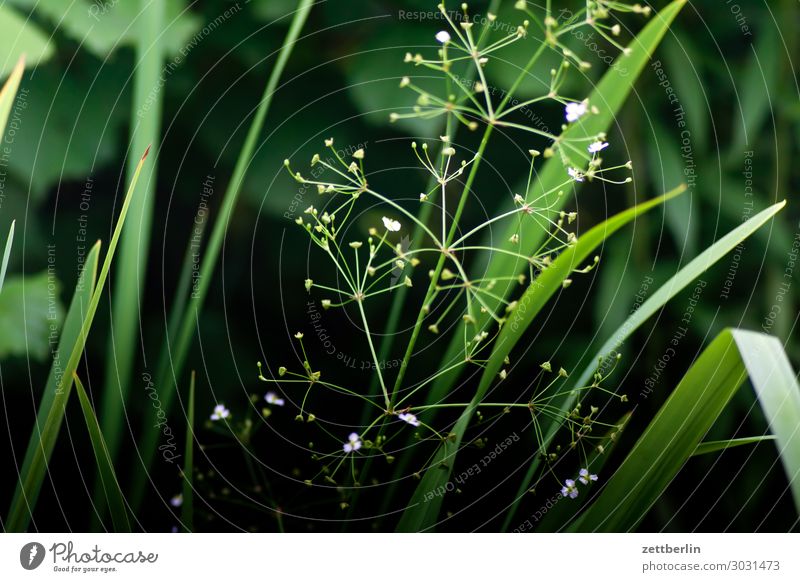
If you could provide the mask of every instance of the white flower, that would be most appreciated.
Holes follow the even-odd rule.
[[[437,41],[443,44],[447,43],[451,40],[451,36],[450,35],[446,30],[441,30],[443,31],[438,32],[435,37]]]
[[[567,122],[574,122],[581,118],[587,111],[587,107],[585,103],[570,102],[566,105],[565,110],[565,114]]]
[[[591,154],[597,153],[609,146],[608,142],[596,141],[589,145],[587,149]]]
[[[170,503],[173,507],[179,507],[183,504],[183,499],[182,494],[177,494],[171,498]]]
[[[561,490],[561,495],[564,497],[568,497],[575,500],[579,493],[574,480],[570,479],[565,480],[565,486]]]
[[[570,177],[577,182],[582,182],[584,181],[584,177],[579,171],[574,168],[570,167],[567,171]]]
[[[398,416],[399,419],[411,425],[416,427],[420,426],[420,422],[414,414],[410,413],[400,413]]]
[[[381,218],[386,229],[392,232],[396,232],[400,230],[401,226],[400,222],[386,217],[385,216]]]
[[[361,440],[358,434],[354,432],[350,434],[348,438],[348,442],[344,443],[343,448],[344,452],[348,453],[356,451],[361,448],[362,444]]]
[[[590,474],[588,470],[584,468],[579,471],[579,481],[585,485],[586,485],[591,481],[597,481],[598,479],[597,474]]]
[[[284,406],[285,402],[284,399],[281,398],[274,392],[269,391],[265,396],[266,403],[278,406]]]
[[[215,421],[228,418],[230,415],[230,411],[223,404],[219,404],[214,407],[213,413],[210,417],[211,421]]]

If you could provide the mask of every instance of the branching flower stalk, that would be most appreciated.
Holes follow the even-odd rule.
[[[513,32],[493,40],[492,25],[497,17],[489,13],[486,25],[479,29],[471,20],[465,3],[457,24],[442,3],[438,6],[450,28],[435,35],[441,45],[434,59],[408,52],[405,62],[442,74],[447,95],[432,94],[404,76],[399,86],[417,93],[417,101],[410,111],[392,113],[391,120],[445,117],[448,129],[461,124],[472,132],[485,125],[476,153],[463,159],[451,136],[411,143],[411,151],[429,177],[430,189],[418,195],[422,211],[414,213],[368,184],[364,149],[358,149],[349,160],[338,155],[333,138],[324,140],[333,157],[312,156],[311,166],[321,165],[326,171],[309,180],[286,159],[287,172],[299,183],[315,187],[324,204],[309,206],[296,221],[335,269],[340,284],[305,279],[305,291],[323,293],[323,310],[356,308],[380,389],[378,399],[362,389],[332,384],[313,366],[304,345],[302,331],[295,335],[303,354],[302,372],[279,367],[277,377],[267,376],[259,362],[259,379],[280,388],[306,385],[296,420],[311,423],[317,418],[309,409],[313,390],[322,389],[359,401],[375,413],[367,424],[347,436],[331,434],[320,422],[315,425],[339,445],[330,451],[314,453],[322,468],[308,483],[320,477],[331,484],[346,465],[354,485],[363,479],[355,462],[381,456],[392,462],[390,445],[404,427],[412,427],[417,440],[439,443],[448,438],[447,433],[426,423],[426,412],[438,409],[468,407],[469,403],[443,402],[421,405],[414,398],[439,377],[466,365],[483,366],[497,332],[517,307],[517,301],[492,291],[499,280],[532,284],[561,251],[577,243],[577,234],[570,229],[578,216],[542,202],[561,195],[574,182],[597,181],[622,185],[632,178],[616,176],[632,169],[630,163],[604,168],[601,155],[609,145],[605,134],[564,137],[513,119],[524,108],[549,102],[563,108],[565,120],[562,130],[583,117],[599,113],[596,105],[583,99],[564,96],[560,90],[571,69],[586,70],[590,65],[564,45],[561,38],[581,25],[593,28],[615,46],[621,27],[605,23],[614,12],[649,13],[642,6],[608,1],[588,1],[583,9],[560,23],[548,0],[543,18],[521,1],[516,6],[528,16]],[[514,195],[512,208],[462,231],[461,222],[495,127],[548,141],[542,151],[531,149],[526,193]],[[559,389],[568,373],[561,368],[543,388],[516,402],[479,402],[476,424],[486,423],[481,410],[499,410],[501,414],[527,409],[542,457],[550,463],[560,451],[546,451],[538,419],[555,415],[569,438],[567,450],[577,450],[583,463],[577,482],[586,486],[598,478],[587,469],[587,451],[602,447],[603,436],[591,436],[593,427],[614,428],[597,419],[599,407],[589,406],[590,414],[581,414],[581,402],[566,415],[553,403],[565,395]],[[430,265],[426,289],[393,383],[384,372],[365,303],[392,290],[412,287],[422,264]],[[427,321],[427,332],[435,335],[455,317],[464,321],[463,358],[410,384],[405,375]],[[484,71],[496,53],[531,36],[531,23],[541,41],[511,88],[496,102]],[[520,231],[494,247],[474,241],[489,228],[504,223],[522,224],[531,219],[548,235],[532,254],[521,253]],[[511,272],[495,278],[470,278],[467,271],[471,256],[485,252],[511,255],[529,266],[527,275]],[[547,94],[520,102],[513,97],[526,76],[548,50],[562,55],[561,65],[551,71]],[[371,227],[365,240],[343,240],[344,229],[363,195],[384,211],[381,223]],[[534,197],[530,195],[536,161],[556,156],[564,164],[564,182]],[[593,383],[578,390],[588,398],[605,397],[625,401],[625,396],[603,386],[609,374],[596,374]],[[396,241],[397,233],[412,227],[424,237],[419,248],[409,249]],[[457,183],[461,189],[455,209],[448,215],[447,189]],[[264,398],[270,404],[283,406],[285,400],[272,389]],[[575,498],[578,485],[571,478],[561,494]],[[432,211],[441,214],[435,227],[426,220]],[[587,273],[599,262],[595,261],[572,272]],[[542,377],[553,372],[548,361],[542,365]],[[503,368],[497,381],[503,382],[509,373]],[[474,70],[468,75],[458,75],[465,66]],[[478,314],[487,316],[485,325],[478,323]]]

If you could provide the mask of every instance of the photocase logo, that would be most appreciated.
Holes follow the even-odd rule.
[[[30,542],[23,546],[20,552],[20,562],[23,568],[27,570],[33,570],[40,566],[45,557],[45,549],[43,545],[37,542]]]

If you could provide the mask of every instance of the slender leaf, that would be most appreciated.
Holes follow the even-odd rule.
[[[598,361],[605,360],[637,329],[648,319],[657,312],[671,299],[742,241],[747,239],[785,206],[785,202],[780,202],[765,209],[724,236],[704,251],[671,278],[655,292],[613,333],[587,365],[573,386],[583,386],[594,372]],[[509,510],[507,522],[513,517],[519,500],[530,486],[538,467],[538,459],[534,459]],[[557,423],[551,422],[548,428],[543,428],[545,447],[549,446],[559,427]],[[568,410],[574,405],[575,396],[567,396],[561,406],[561,411]]]
[[[760,333],[738,330],[724,330],[705,350],[689,370],[654,418],[596,500],[576,523],[573,529],[583,531],[630,531],[636,527],[698,447],[701,441],[745,379],[749,376],[773,432],[776,436],[780,455],[788,476],[796,506],[800,512],[800,389],[782,346],[775,338]]]
[[[170,356],[160,360],[156,380],[161,389],[162,410],[169,411],[175,394],[175,388],[180,377],[189,351],[203,306],[229,224],[247,170],[251,163],[257,142],[276,88],[313,4],[313,0],[300,0],[299,7],[295,12],[288,32],[279,52],[235,167],[233,175],[223,198],[220,214],[214,225],[205,254],[201,262],[198,288],[194,291],[181,320],[174,349],[169,351]],[[132,493],[133,508],[139,507],[143,498],[148,471],[155,456],[156,444],[159,432],[150,418],[144,423],[142,447],[143,469],[135,475]]]
[[[80,403],[88,429],[103,489],[108,505],[114,526],[115,532],[130,532],[130,528],[125,501],[117,478],[114,470],[112,461],[96,416],[84,387],[76,372],[73,378]]]
[[[476,394],[459,418],[447,441],[441,445],[430,468],[426,471],[411,500],[411,505],[403,515],[398,528],[404,531],[418,531],[433,527],[443,500],[441,496],[432,497],[427,494],[447,484],[458,448],[471,419],[472,415],[503,366],[506,358],[547,301],[561,288],[564,281],[586,258],[612,234],[638,216],[660,205],[683,192],[686,187],[680,187],[670,193],[627,210],[605,221],[577,239],[577,243],[561,253],[551,266],[544,270],[531,284],[501,330],[490,357],[484,368]]]
[[[43,399],[43,403],[50,400],[50,406],[45,409],[40,408],[40,414],[45,413],[44,424],[39,424],[38,419],[26,457],[30,456],[30,462],[20,475],[18,490],[9,513],[6,525],[7,531],[18,532],[26,530],[30,521],[60,429],[73,383],[72,378],[77,369],[102,293],[111,265],[140,172],[149,151],[149,147],[142,156],[132,179],[126,195],[96,284],[87,305],[80,305],[85,308],[80,328],[70,349],[70,356],[63,368],[54,364],[59,376],[56,386],[52,394],[46,393]],[[85,268],[77,287],[82,287],[85,273]]]
[[[120,444],[123,427],[123,405],[127,400],[133,368],[140,343],[137,339],[140,322],[139,310],[145,285],[147,260],[153,214],[155,187],[157,176],[157,154],[149,165],[142,170],[142,193],[131,202],[130,220],[134,227],[126,230],[122,236],[112,292],[112,325],[109,341],[105,381],[101,402],[101,424],[112,459],[116,458]],[[130,152],[141,152],[150,144],[159,144],[163,91],[153,92],[153,87],[157,87],[162,76],[164,0],[144,0],[139,3],[141,12],[133,23],[139,30],[136,47],[137,65],[135,69],[131,121],[132,130]],[[128,158],[127,176],[131,176],[138,170],[135,154]],[[95,489],[96,497],[101,483],[97,483]]]
[[[775,440],[775,435],[764,435],[762,436],[750,437],[713,441],[708,441],[700,443],[692,454],[692,456],[699,456],[722,451],[741,446],[760,443],[766,441]]]
[[[81,328],[90,299],[95,288],[101,243],[97,241],[91,248],[77,283],[65,320],[57,348],[53,355],[53,361],[38,409],[37,418],[28,443],[20,475],[25,475],[30,473],[35,454],[45,442],[44,432],[47,427],[47,420],[54,403],[56,392],[63,374],[63,365],[62,354],[78,343]],[[21,483],[18,482],[12,502],[12,508],[25,503]],[[35,504],[39,488],[28,492],[30,511]],[[19,527],[20,531],[26,528],[28,521]]]

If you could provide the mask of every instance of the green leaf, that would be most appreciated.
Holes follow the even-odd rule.
[[[98,2],[94,0],[69,0],[68,4],[62,0],[10,0],[13,4],[33,10],[57,27],[60,32],[79,43],[98,57],[104,58],[113,51],[123,46],[134,44],[141,32],[138,25],[142,22],[143,2],[131,0]],[[161,43],[164,55],[177,55],[181,49],[191,48],[190,40],[202,23],[201,18],[187,9],[186,0],[170,0],[165,3],[168,26],[158,32],[164,36]],[[218,22],[216,26],[224,25],[225,18]]]
[[[572,528],[579,531],[631,531],[636,527],[698,447],[701,441],[745,379],[749,376],[773,432],[776,436],[781,459],[788,476],[796,507],[800,510],[800,417],[800,388],[781,344],[774,338],[760,333],[738,330],[725,330],[711,343],[691,367],[594,502]]]
[[[53,55],[54,47],[48,36],[43,32],[31,21],[23,17],[6,5],[1,5],[0,10],[0,37],[4,39],[3,49],[0,53],[0,63],[4,63],[0,69],[0,78],[4,77],[15,68],[16,62],[20,55],[24,55],[27,66],[33,66],[48,59]],[[0,127],[5,126],[1,122]]]
[[[606,361],[612,354],[631,334],[670,300],[720,259],[767,222],[786,205],[782,201],[762,211],[721,238],[683,268],[654,292],[609,338],[591,359],[573,385],[583,387],[595,371],[598,361]],[[521,493],[528,489],[540,462],[536,458],[531,464],[515,499],[519,499]],[[560,426],[551,421],[548,428],[543,422],[544,446],[548,446]],[[574,404],[576,396],[567,396],[561,406],[562,411],[569,410]],[[516,502],[510,509],[509,515],[512,516],[516,510]]]
[[[194,440],[195,408],[195,397],[196,375],[193,369],[191,376],[187,409],[187,424],[185,446],[183,475],[182,527],[185,532],[190,533],[194,530],[194,501],[193,474],[194,466],[193,462]]]
[[[18,182],[30,188],[32,201],[37,202],[44,197],[51,186],[73,180],[84,182],[86,178],[116,158],[125,121],[125,101],[117,102],[108,95],[125,95],[125,86],[129,73],[122,68],[109,66],[90,60],[76,62],[67,75],[54,63],[37,68],[35,75],[25,81],[26,96],[22,101],[22,91],[18,100],[24,116],[17,130],[14,143],[14,155],[9,158],[8,170]],[[58,204],[70,204],[67,199]]]
[[[77,374],[73,374],[73,378],[90,437],[103,489],[108,505],[114,526],[115,532],[130,532],[130,528],[125,501],[101,430],[85,389]]]
[[[12,221],[7,238],[2,260],[2,264],[0,267],[0,292],[2,291],[3,283],[4,283],[13,242],[15,226],[15,221]]]
[[[25,531],[29,524],[60,429],[73,383],[73,377],[83,352],[113,259],[140,172],[150,148],[140,158],[137,170],[132,178],[119,215],[102,268],[87,304],[81,303],[77,306],[82,320],[73,344],[69,345],[69,358],[62,368],[60,353],[55,356],[54,368],[58,379],[51,394],[46,390],[26,456],[26,463],[20,475],[20,480],[5,526],[8,531],[17,532]],[[85,266],[76,289],[82,291],[85,286],[86,270]],[[89,255],[99,252],[99,241]],[[44,422],[40,422],[43,414]]]
[[[716,441],[708,441],[700,443],[693,452],[691,456],[699,456],[716,452],[723,451],[728,449],[751,444],[757,444],[766,441],[775,440],[775,435],[764,435],[762,436],[750,437],[731,439]]]
[[[663,196],[639,205],[612,217],[578,238],[577,243],[563,251],[554,262],[533,281],[525,292],[501,329],[470,405],[465,408],[445,443],[441,445],[434,457],[434,461],[421,480],[411,500],[411,505],[403,514],[398,529],[402,531],[420,531],[432,527],[435,523],[443,498],[439,496],[430,497],[427,493],[436,490],[448,482],[459,446],[475,410],[494,381],[504,364],[504,359],[508,356],[544,305],[562,286],[563,281],[599,246],[610,236],[620,228],[645,212],[660,205],[683,192],[686,187],[681,187]]]
[[[43,272],[39,274],[25,277],[9,276],[0,298],[0,359],[12,356],[29,356],[37,361],[45,360],[50,353],[50,336],[57,334],[63,312],[63,308],[59,300],[60,284],[53,273]]]
[[[77,284],[67,314],[57,348],[53,356],[53,361],[39,407],[35,424],[27,446],[25,456],[20,474],[25,475],[29,473],[36,453],[42,448],[42,443],[49,442],[44,433],[57,427],[47,425],[48,416],[53,407],[56,391],[61,382],[64,366],[62,355],[78,341],[85,312],[95,286],[100,246],[99,240],[90,250]],[[31,510],[36,503],[41,483],[36,487],[28,489],[24,498],[22,488],[18,482],[13,499],[11,515],[15,514],[13,508],[23,506]],[[30,516],[18,516],[19,523],[18,530],[24,530],[27,526]],[[6,522],[7,529],[10,522]]]
[[[590,102],[599,108],[600,114],[585,116],[577,123],[573,124],[562,134],[565,138],[594,135],[608,130],[632,89],[635,82],[686,0],[675,0],[653,17],[641,32],[629,45],[630,53],[621,55],[608,70],[589,97]],[[568,197],[557,195],[558,187],[564,183],[566,174],[562,161],[557,155],[543,165],[527,199],[539,199],[542,206],[558,210],[562,208]],[[508,241],[518,230],[522,246],[516,251],[523,255],[532,255],[541,245],[547,233],[535,221],[525,221],[509,225],[509,230],[496,240]],[[501,277],[520,272],[528,266],[515,257],[504,253],[493,253],[486,268],[481,270],[481,278]],[[450,391],[458,377],[458,373],[448,373],[439,377],[432,386],[428,403],[434,402]],[[442,362],[460,361],[463,350],[463,333],[454,333]],[[492,290],[496,295],[505,297],[514,287],[499,284]],[[477,315],[479,329],[490,321],[488,315]],[[496,308],[501,303],[485,297],[488,308]]]

